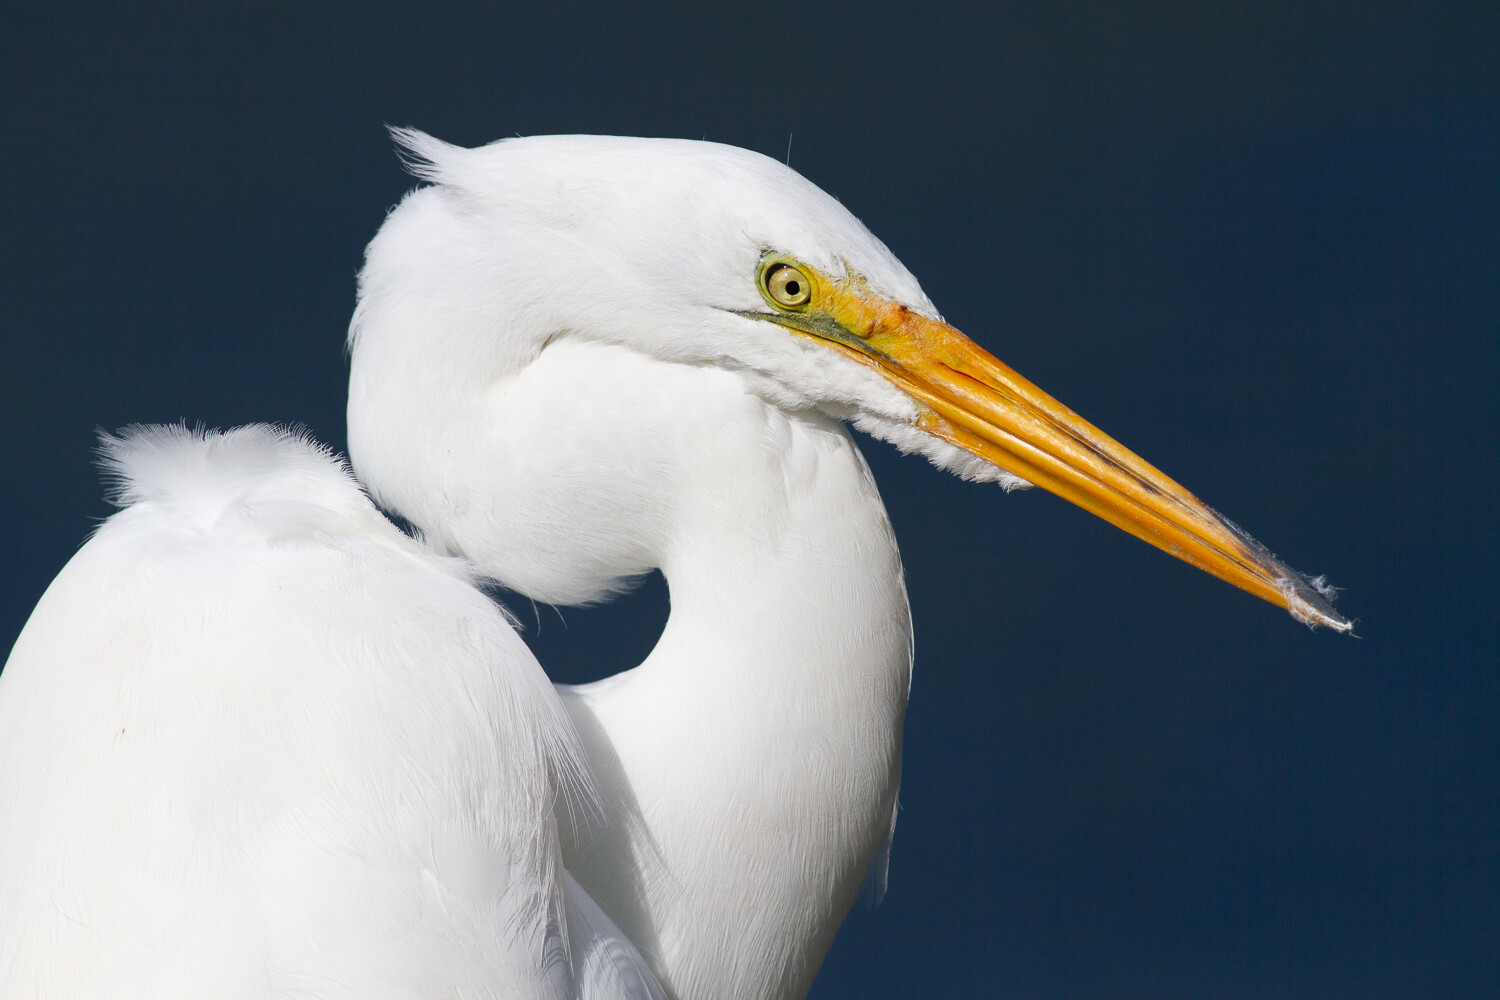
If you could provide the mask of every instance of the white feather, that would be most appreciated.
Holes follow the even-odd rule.
[[[163,426],[136,429],[104,443],[124,509],[107,521],[47,590],[0,678],[0,995],[8,997],[562,997],[570,994],[553,807],[567,776],[582,773],[571,730],[543,673],[498,610],[474,588],[462,563],[428,554],[384,520],[328,452],[295,434],[266,426],[204,434]]]

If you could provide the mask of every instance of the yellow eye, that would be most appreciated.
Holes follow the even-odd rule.
[[[798,309],[807,305],[811,300],[812,286],[808,276],[794,266],[784,263],[778,263],[765,271],[764,282],[766,294],[774,304],[786,309]]]

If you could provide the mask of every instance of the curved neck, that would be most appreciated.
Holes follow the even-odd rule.
[[[715,454],[739,475],[702,478],[722,485],[715,495],[696,497],[660,556],[673,607],[661,641],[641,666],[594,685],[562,690],[601,787],[605,819],[579,829],[564,851],[570,870],[649,958],[676,997],[799,997],[804,995],[867,870],[889,841],[899,780],[901,731],[910,679],[910,621],[898,554],[883,506],[861,458],[842,426],[818,417],[789,417],[765,405],[760,435],[724,435],[744,447]]]
[[[564,851],[567,868],[642,951],[677,999],[802,997],[871,863],[888,842],[899,779],[901,730],[910,678],[910,619],[895,540],[870,474],[842,425],[816,413],[790,414],[752,393],[740,374],[715,366],[670,364],[618,347],[564,338],[551,342],[530,364],[488,386],[398,409],[374,405],[386,396],[356,352],[350,403],[350,455],[375,494],[449,549],[467,556],[506,585],[537,600],[571,604],[604,595],[622,577],[660,567],[668,581],[673,609],[658,645],[642,665],[596,684],[560,689],[585,745],[600,793],[601,815],[580,817]]]

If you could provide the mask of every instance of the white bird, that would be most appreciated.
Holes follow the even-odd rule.
[[[422,186],[393,210],[369,248],[351,329],[350,457],[370,495],[421,530],[415,541],[385,519],[338,460],[297,434],[262,426],[206,435],[172,427],[131,429],[104,445],[121,507],[68,564],[40,602],[0,676],[0,997],[20,998],[549,997],[802,998],[866,874],[880,880],[895,817],[912,638],[899,554],[878,493],[845,423],[971,479],[1040,485],[1309,622],[1349,629],[1326,595],[1179,487],[946,325],[911,274],[841,205],[784,165],[743,150],[702,142],[590,137],[515,138],[471,151],[399,131]],[[671,617],[643,664],[593,685],[555,687],[478,583],[491,579],[542,602],[599,600],[657,567],[670,585]]]

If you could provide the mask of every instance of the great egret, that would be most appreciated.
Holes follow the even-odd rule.
[[[1322,592],[1195,498],[944,324],[912,275],[836,201],[777,161],[703,142],[590,137],[515,138],[470,151],[407,130],[397,134],[425,186],[405,197],[370,244],[351,330],[350,457],[372,496],[420,528],[426,547],[386,522],[337,460],[298,435],[262,426],[208,434],[140,427],[105,442],[121,505],[43,596],[0,678],[0,996],[21,997],[803,997],[866,872],[880,876],[894,822],[912,641],[900,559],[880,498],[844,422],[973,480],[1038,484],[1309,622],[1349,629]],[[644,664],[596,684],[555,688],[474,579],[482,575],[544,602],[588,602],[655,567],[665,572],[673,605],[663,636]]]

